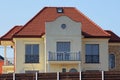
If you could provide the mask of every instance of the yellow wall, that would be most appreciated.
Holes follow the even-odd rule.
[[[21,72],[25,72],[27,70],[39,70],[40,72],[44,72],[45,59],[44,58],[44,39],[42,38],[16,38],[14,39],[15,45],[15,49],[16,47],[15,54],[16,58],[15,67],[15,72],[19,72],[17,73]],[[39,63],[34,63],[36,64],[32,63],[25,63],[25,44],[39,44],[39,49],[40,47],[39,52],[39,59],[40,57],[39,61],[40,59]]]
[[[81,63],[82,67],[82,70],[101,70],[108,71],[108,58],[109,60],[108,55],[108,39],[103,39],[105,38],[101,39],[94,38],[92,39],[93,38],[89,39],[85,39],[84,37],[82,45],[82,65]],[[85,44],[99,44],[99,58],[100,56],[99,60],[100,62],[96,64],[92,64],[88,63],[89,64],[85,63]]]
[[[45,42],[43,38],[34,39],[30,38],[32,39],[25,38],[27,39],[14,39],[14,40],[16,44],[15,46],[16,46],[16,72],[24,72],[26,70],[39,70],[41,72],[45,72],[45,68],[46,68],[47,71],[48,67],[47,62],[48,62],[50,61],[45,61],[45,49],[44,42]],[[87,39],[83,38],[82,40],[82,44],[81,59],[81,67],[83,71],[86,70],[103,70],[107,71],[108,69],[108,39],[94,39],[96,38]],[[36,64],[25,64],[25,44],[40,44],[40,63]],[[94,64],[92,64],[88,63],[90,64],[85,63],[85,44],[99,44],[99,51],[100,63]],[[52,64],[48,65],[50,66],[50,72],[54,72],[58,71],[61,72],[62,70],[62,68],[66,68],[69,73],[69,71],[72,67],[73,68],[77,69],[79,72],[79,63],[76,63],[76,61],[68,64],[69,63],[65,63],[63,60],[63,62],[61,62],[65,64],[57,63],[59,64],[55,63],[57,64]],[[45,67],[45,62],[47,66]]]
[[[62,68],[65,68],[67,73],[68,72],[71,71],[69,70],[73,68],[77,70],[78,72],[79,70],[79,64],[73,64],[75,63],[69,64],[65,63],[67,64],[50,64],[50,72],[62,72]]]
[[[2,72],[5,73],[13,73],[14,71],[14,66],[9,66],[11,65],[7,66],[2,66]]]

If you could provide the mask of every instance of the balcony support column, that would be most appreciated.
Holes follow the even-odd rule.
[[[4,46],[4,65],[6,65],[7,57],[6,58],[7,54],[7,50],[6,52],[7,48],[6,50],[7,46]]]

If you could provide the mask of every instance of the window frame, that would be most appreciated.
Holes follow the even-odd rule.
[[[92,63],[93,65],[94,63],[99,63],[100,60],[100,52],[99,49],[100,49],[99,44],[85,44],[85,63]],[[89,45],[90,48],[90,52],[88,52],[88,50],[87,50],[87,45]],[[96,45],[97,46],[97,48],[98,49],[97,52],[94,51]],[[87,59],[89,57],[89,59]],[[88,53],[87,53],[88,52]],[[96,57],[96,58],[95,57]],[[96,61],[97,60],[97,61]]]
[[[62,68],[62,72],[64,73],[67,72],[66,68]]]
[[[63,11],[64,13],[63,8],[59,7],[60,8],[56,8],[58,14],[59,13],[63,13]]]
[[[116,57],[114,53],[110,53],[109,56],[109,69],[114,69],[116,65],[116,63],[115,65],[116,61]],[[113,60],[111,61],[113,62],[115,63],[113,63],[112,64],[110,60],[113,58],[114,57],[114,62]],[[112,58],[111,57],[112,55]]]
[[[25,63],[39,63],[39,61],[40,59],[39,60],[40,54],[39,56],[40,49],[40,45],[38,44],[25,44]],[[34,49],[36,51],[35,45],[36,46],[37,46],[37,47],[38,52],[36,52],[38,53],[34,52]],[[27,52],[27,48],[29,47],[30,51],[30,53]],[[29,57],[29,58],[28,59],[28,57]]]
[[[75,68],[72,68],[68,71],[71,73],[77,72],[79,71]]]

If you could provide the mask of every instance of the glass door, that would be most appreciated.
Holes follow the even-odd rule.
[[[70,52],[70,42],[57,42],[57,49],[56,47],[57,55],[57,60],[61,60],[64,61],[69,60]]]

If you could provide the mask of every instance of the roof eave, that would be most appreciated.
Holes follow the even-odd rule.
[[[84,38],[110,38],[110,36],[84,36]]]

